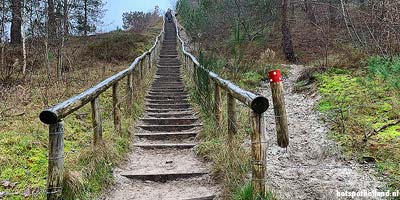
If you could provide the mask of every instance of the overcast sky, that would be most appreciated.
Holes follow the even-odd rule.
[[[135,11],[139,11],[148,12],[153,11],[155,6],[158,5],[162,11],[164,11],[172,7],[171,0],[105,0],[106,3],[105,8],[107,10],[105,16],[103,20],[104,22],[103,26],[99,27],[100,30],[105,31],[109,31],[114,30],[118,27],[122,28],[123,23],[122,20],[122,15],[124,12]]]

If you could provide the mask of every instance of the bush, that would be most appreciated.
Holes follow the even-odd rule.
[[[136,34],[129,32],[120,31],[116,31],[111,33],[102,35],[95,39],[88,45],[87,54],[98,59],[108,62],[126,62],[131,61],[146,49],[145,42],[149,39],[144,35],[140,34]]]
[[[400,57],[387,57],[375,56],[368,59],[368,70],[370,74],[378,77],[384,80],[391,87],[395,88],[400,89]]]

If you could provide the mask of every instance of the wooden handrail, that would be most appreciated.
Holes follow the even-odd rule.
[[[103,144],[102,137],[102,122],[99,101],[99,96],[112,86],[113,92],[112,97],[114,128],[116,133],[121,133],[121,120],[120,101],[118,93],[120,89],[119,84],[122,79],[127,78],[126,100],[129,114],[131,113],[131,108],[133,100],[133,92],[135,86],[154,65],[151,63],[156,61],[156,55],[160,50],[160,45],[164,39],[165,27],[165,20],[163,17],[163,27],[161,32],[156,38],[154,44],[148,51],[137,57],[129,67],[102,81],[96,85],[77,95],[48,109],[42,111],[39,115],[40,120],[44,123],[49,125],[49,136],[47,190],[47,200],[58,200],[62,199],[62,195],[64,171],[64,126],[63,119],[75,111],[89,103],[91,104],[92,112],[93,138],[93,146],[97,147]]]
[[[40,113],[39,117],[42,122],[46,124],[52,124],[56,123],[70,114],[92,101],[109,88],[134,71],[137,65],[149,55],[154,51],[164,32],[164,28],[161,33],[157,37],[155,42],[151,49],[135,59],[133,63],[126,69],[104,80],[98,84],[75,96],[48,109],[44,110]]]
[[[203,67],[194,56],[185,50],[185,44],[179,33],[178,22],[174,16],[177,37],[181,44],[179,48],[182,54],[184,65],[189,75],[195,77],[198,75],[195,69],[191,69],[191,67],[200,69],[207,73],[209,78],[214,82],[214,90],[215,106],[214,110],[216,119],[219,127],[222,127],[222,108],[221,88],[227,92],[228,137],[227,140],[230,145],[234,137],[232,136],[237,133],[236,110],[236,100],[238,100],[253,110],[250,117],[252,129],[251,138],[252,182],[253,196],[254,198],[263,197],[266,193],[265,182],[266,156],[265,147],[265,135],[266,127],[263,113],[268,109],[269,105],[268,99],[261,95],[258,95],[246,90],[242,89],[228,80],[224,79],[215,73]]]
[[[231,94],[235,98],[243,103],[249,107],[254,111],[260,114],[264,113],[268,109],[269,105],[268,99],[261,95],[258,95],[248,91],[242,89],[228,80],[224,79],[215,73],[209,70],[204,68],[198,61],[195,56],[186,51],[185,44],[183,40],[180,36],[176,18],[175,19],[176,28],[178,40],[180,41],[181,45],[180,49],[181,49],[184,55],[191,59],[194,65],[205,71],[212,80],[222,88]]]

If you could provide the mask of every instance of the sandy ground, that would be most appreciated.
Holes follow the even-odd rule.
[[[383,185],[374,175],[373,165],[362,165],[352,161],[346,160],[342,155],[339,148],[334,142],[327,138],[329,127],[322,122],[318,112],[313,110],[318,98],[292,92],[295,81],[303,67],[301,66],[290,66],[290,73],[289,78],[284,80],[285,98],[288,118],[290,141],[290,146],[286,149],[278,148],[276,140],[275,127],[273,109],[271,108],[266,112],[267,136],[267,183],[268,189],[274,191],[280,199],[286,199],[306,200],[317,199],[319,200],[324,199],[328,200],[341,199],[379,199],[381,198],[361,197],[352,198],[346,197],[337,197],[337,191],[342,192],[383,190]],[[270,101],[272,106],[272,101],[269,87],[266,84],[263,93]]]

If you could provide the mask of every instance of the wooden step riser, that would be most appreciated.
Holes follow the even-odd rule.
[[[192,178],[202,176],[206,174],[207,173],[201,172],[197,172],[195,173],[191,173],[173,174],[153,175],[135,175],[123,174],[121,175],[130,179],[146,181],[163,182],[171,181],[175,180]]]
[[[139,148],[152,150],[161,149],[179,149],[181,150],[186,149],[190,149],[195,147],[195,144],[170,144],[166,145],[162,144],[143,144],[134,144],[135,147]]]
[[[167,132],[168,132],[187,131],[196,128],[200,126],[200,125],[164,125],[153,125],[155,126],[147,125],[140,125],[138,126],[144,130],[149,131]]]
[[[163,118],[175,118],[188,117],[193,116],[193,114],[189,112],[185,113],[148,113],[147,115],[148,117]]]
[[[157,96],[153,95],[151,96],[149,95],[145,97],[150,100],[179,100],[188,99],[187,95],[186,97],[184,96]]]
[[[179,113],[189,111],[186,109],[161,109],[163,110],[159,109],[153,109],[147,108],[149,109],[144,110],[150,114],[166,113]]]
[[[216,197],[216,195],[211,195],[209,196],[195,198],[185,199],[183,200],[214,200]]]
[[[166,133],[160,134],[135,134],[136,137],[145,139],[153,141],[160,140],[175,140],[188,139],[192,139],[194,138],[199,134],[194,132],[192,133],[176,133],[170,134]]]
[[[191,105],[183,104],[175,104],[177,105],[171,104],[150,104],[146,106],[148,107],[146,108],[155,109],[188,109],[192,106]]]
[[[178,96],[182,95],[188,95],[188,93],[184,91],[180,92],[166,91],[155,92],[149,91],[148,94],[151,95],[175,95],[173,96],[178,95]]]
[[[151,119],[147,118],[145,118],[141,119],[141,121],[146,124],[155,125],[189,125],[194,124],[199,120],[196,118],[165,118],[159,119],[155,118]]]
[[[156,89],[160,90],[167,89],[182,89],[185,87],[180,84],[173,85],[171,84],[158,84],[156,85],[152,85],[152,89]]]

